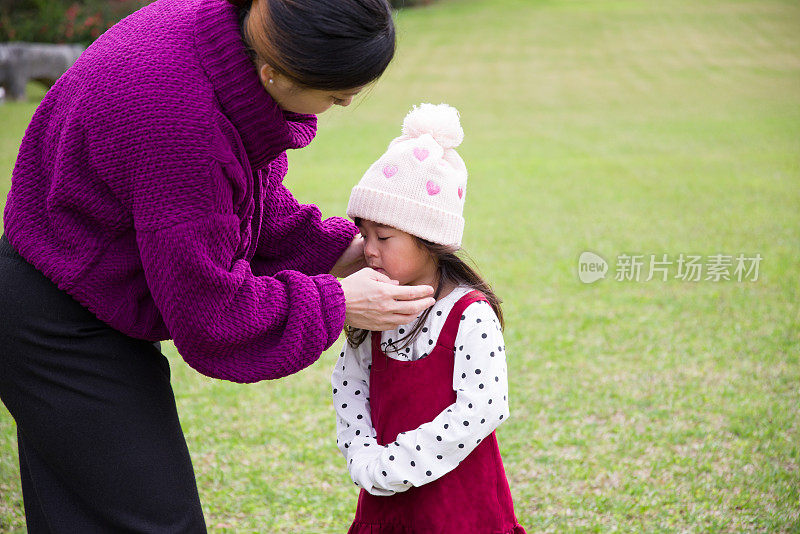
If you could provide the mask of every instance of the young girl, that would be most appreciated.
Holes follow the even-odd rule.
[[[350,533],[464,533],[519,534],[526,532],[517,522],[494,431],[508,416],[507,375],[500,300],[482,278],[454,254],[461,244],[464,225],[463,212],[467,174],[464,163],[454,149],[464,138],[456,110],[450,106],[423,104],[407,115],[402,133],[352,190],[347,213],[357,224],[365,240],[365,258],[368,266],[403,284],[426,284],[435,288],[436,303],[413,322],[390,331],[372,332],[346,327],[347,342],[332,375],[333,399],[337,415],[337,442],[355,484],[362,488]]]

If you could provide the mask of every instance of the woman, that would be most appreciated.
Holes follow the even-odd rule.
[[[93,44],[47,94],[35,113],[21,145],[4,214],[5,234],[0,243],[0,396],[17,423],[23,495],[29,532],[203,532],[205,528],[193,470],[176,411],[167,362],[158,349],[158,341],[171,338],[188,364],[205,375],[241,383],[289,376],[314,362],[337,338],[345,322],[355,327],[381,331],[408,322],[433,303],[431,287],[402,288],[362,264],[363,246],[355,226],[341,218],[321,219],[317,206],[298,204],[281,182],[287,170],[286,150],[305,147],[316,134],[315,115],[334,105],[346,106],[362,88],[380,76],[394,55],[394,29],[386,0],[257,0],[236,6],[223,0],[159,0],[117,24]]]

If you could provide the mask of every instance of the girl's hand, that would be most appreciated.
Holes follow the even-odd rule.
[[[385,275],[369,268],[365,268],[341,280],[346,303],[346,315],[345,322],[352,327],[377,331],[388,330],[412,321],[427,308],[436,302],[432,297],[434,290],[431,286],[424,285],[416,286],[398,286],[399,282],[392,280]]]
[[[364,255],[364,242],[363,237],[359,234],[354,239],[333,267],[329,274],[340,278],[347,277],[367,266]]]

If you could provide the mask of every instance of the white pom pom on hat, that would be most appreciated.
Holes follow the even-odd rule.
[[[425,134],[429,134],[445,149],[458,147],[463,141],[464,133],[460,124],[458,111],[453,107],[446,104],[435,105],[428,103],[422,103],[411,110],[404,119],[402,130],[403,135],[409,137],[419,137]]]
[[[455,149],[463,141],[464,135],[457,110],[446,104],[435,105],[425,103],[414,107],[405,117],[402,127],[402,135],[391,142],[387,150],[367,171],[352,191],[346,214],[353,219],[360,218],[391,226],[431,242],[453,246],[460,246],[464,230],[463,208],[466,195],[467,171],[463,161]]]

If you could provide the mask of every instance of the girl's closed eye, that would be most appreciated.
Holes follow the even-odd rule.
[[[392,236],[381,236],[376,234],[375,237],[377,240],[381,241],[385,241],[391,237]],[[369,239],[368,238],[368,236],[362,232],[361,235],[361,237],[365,240]]]

